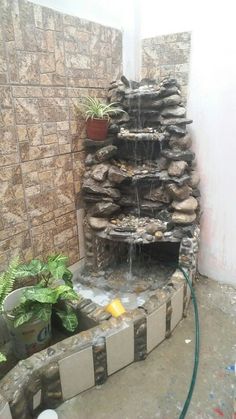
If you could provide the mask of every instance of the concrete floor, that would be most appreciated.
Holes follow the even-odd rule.
[[[167,419],[173,419],[178,418],[189,387],[192,371],[194,347],[194,319],[192,302],[189,308],[188,317],[179,324],[170,339],[165,341],[149,355],[145,361],[133,364],[109,377],[107,382],[103,386],[89,390],[65,403],[58,408],[59,419],[150,419],[154,418]],[[200,365],[194,394],[186,419],[228,418],[233,419],[233,404],[235,384],[234,364],[236,360],[236,290],[226,285],[221,285],[214,281],[201,277],[195,286],[199,307],[201,334],[201,344]],[[187,344],[185,340],[192,340]]]

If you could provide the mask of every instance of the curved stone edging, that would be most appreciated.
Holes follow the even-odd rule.
[[[68,338],[18,363],[1,381],[0,412],[1,419],[29,419],[42,410],[49,407],[54,408],[63,402],[96,385],[104,383],[109,376],[133,362],[145,359],[147,355],[165,339],[169,336],[185,314],[190,298],[190,291],[181,272],[176,270],[166,287],[156,292],[143,307],[133,310],[124,314],[117,319],[113,318],[103,319],[91,329]],[[79,308],[80,315],[87,316],[88,320],[96,323],[90,310],[93,303],[88,301],[85,305]],[[188,272],[192,280],[194,274],[193,270]],[[99,310],[95,307],[95,312]]]

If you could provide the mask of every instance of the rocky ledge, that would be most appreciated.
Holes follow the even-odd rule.
[[[193,121],[186,117],[186,110],[182,100],[178,82],[174,79],[164,79],[159,85],[154,82],[129,82],[123,75],[120,81],[113,82],[110,87],[108,96],[110,101],[118,102],[124,112],[117,115],[112,120],[110,126],[110,136],[108,145],[97,142],[91,148],[91,140],[85,140],[85,146],[88,151],[85,161],[85,172],[82,187],[83,197],[86,207],[87,221],[92,230],[101,237],[115,240],[134,241],[143,243],[162,240],[167,241],[177,241],[186,235],[191,237],[191,227],[195,228],[199,221],[200,216],[199,203],[200,192],[198,188],[199,178],[196,168],[195,155],[191,149],[192,141],[186,127]]]

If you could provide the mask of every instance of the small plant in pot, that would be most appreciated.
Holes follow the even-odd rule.
[[[72,272],[66,267],[67,260],[66,256],[59,254],[50,256],[46,263],[36,258],[27,264],[19,264],[16,270],[16,278],[22,278],[32,276],[37,278],[37,284],[29,287],[20,288],[10,293],[5,299],[3,305],[5,315],[8,325],[13,343],[13,348],[17,358],[24,358],[48,346],[51,338],[51,322],[52,310],[60,318],[64,328],[70,332],[74,332],[78,325],[78,321],[77,316],[70,303],[79,299],[78,295],[73,289],[72,280]]]
[[[86,132],[89,139],[98,141],[101,140],[105,140],[107,137],[109,122],[111,116],[125,111],[118,107],[116,102],[114,102],[107,104],[103,102],[97,98],[93,98],[87,95],[80,104],[84,112],[86,119]],[[77,109],[80,110],[80,106],[77,106]]]

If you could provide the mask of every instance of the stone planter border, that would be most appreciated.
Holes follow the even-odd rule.
[[[166,338],[170,337],[171,333],[185,315],[190,299],[190,290],[181,271],[176,269],[166,286],[161,289],[157,289],[144,305],[134,310],[125,313],[118,318],[111,317],[104,309],[88,299],[82,299],[75,307],[78,313],[81,327],[85,330],[33,355],[27,359],[21,361],[1,380],[0,401],[0,419],[29,419],[34,417],[42,410],[48,408],[55,408],[63,402],[96,385],[101,385],[107,380],[108,376],[136,361],[144,360],[148,354]],[[186,271],[192,283],[196,270],[196,259],[198,250],[199,230],[197,226],[193,238],[182,238],[179,254],[179,262]]]
[[[95,326],[90,329],[68,338],[18,363],[1,381],[0,410],[0,419],[27,419],[32,418],[45,408],[55,408],[63,402],[94,386],[104,383],[109,376],[133,362],[145,359],[147,355],[167,337],[169,337],[184,315],[190,299],[190,291],[180,271],[176,270],[165,288],[157,291],[144,306],[126,313],[117,319],[111,317],[89,300],[82,300],[78,306],[78,313],[83,319],[84,325]],[[188,272],[191,279],[194,274],[193,270]]]

